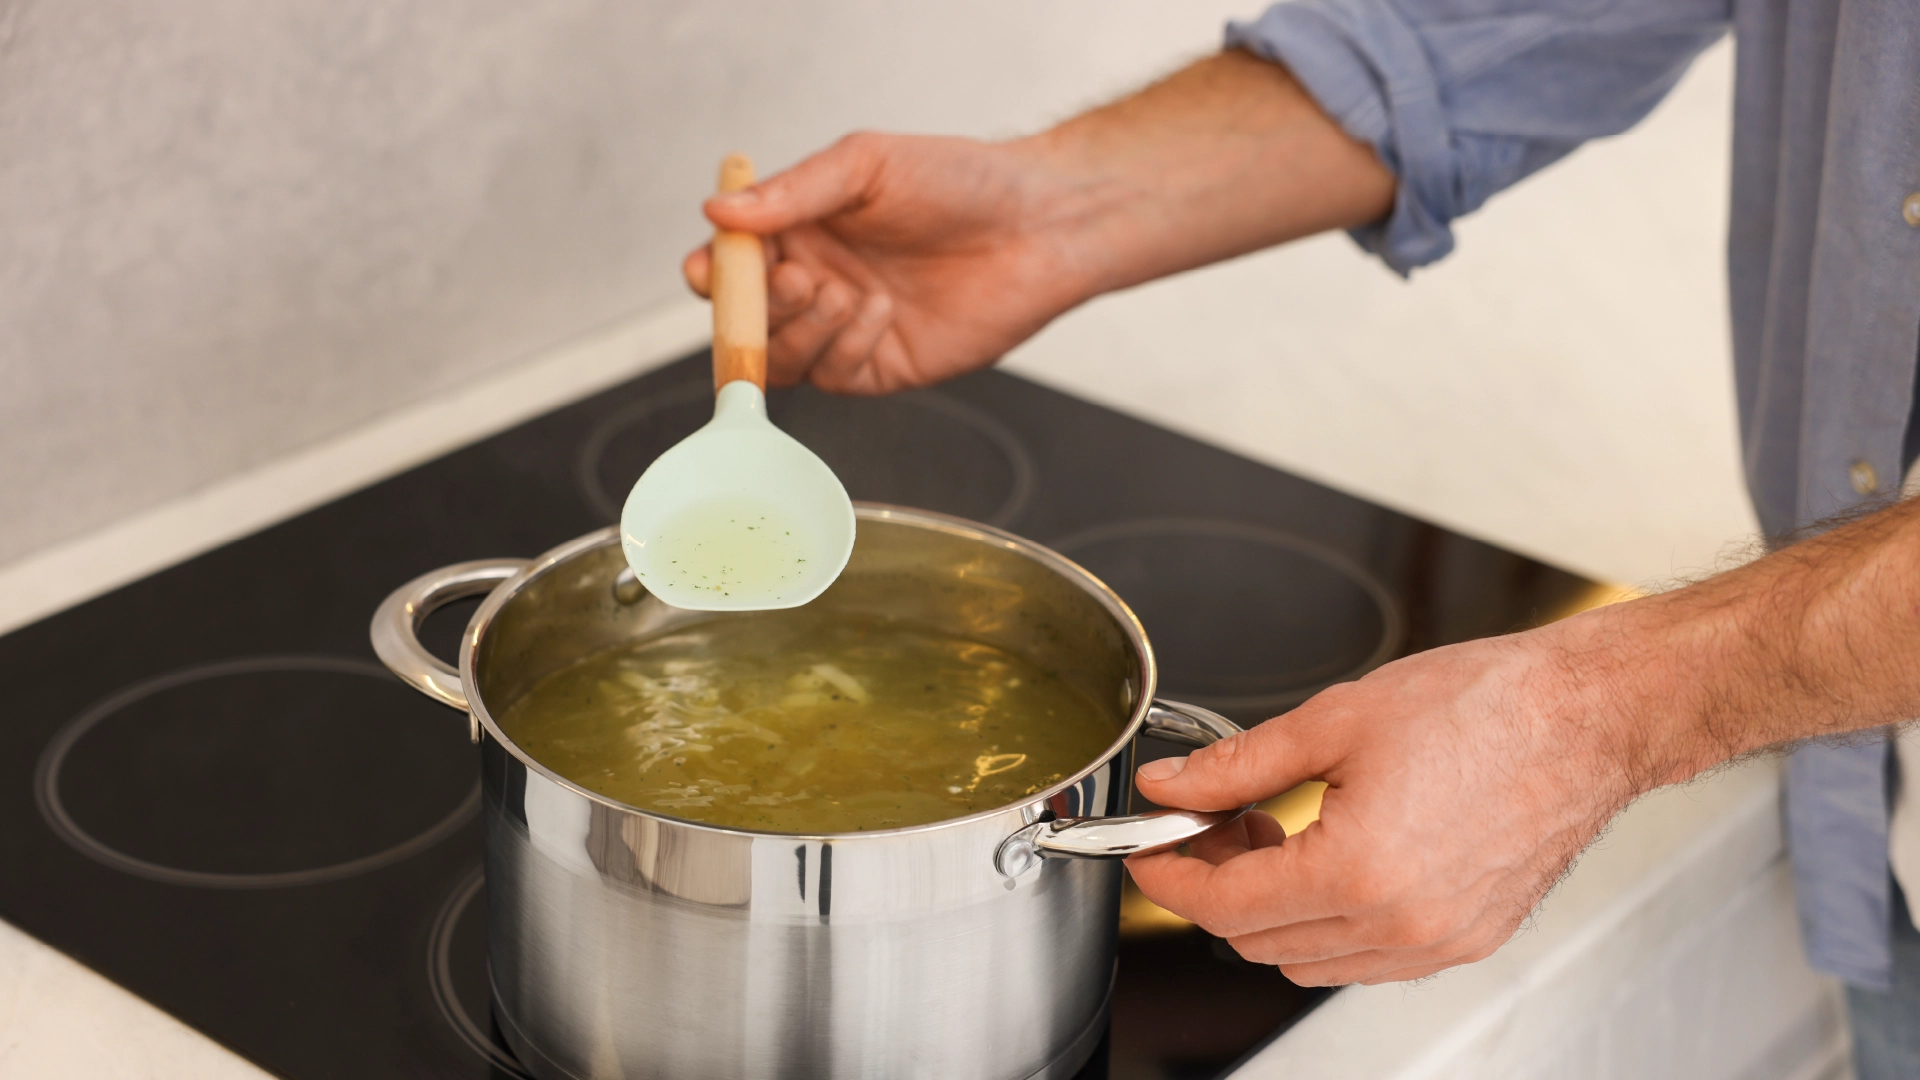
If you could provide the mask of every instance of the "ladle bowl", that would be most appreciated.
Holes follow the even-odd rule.
[[[717,406],[713,420],[654,461],[631,490],[621,516],[620,541],[631,569],[646,589],[671,606],[694,610],[766,610],[800,606],[820,595],[839,576],[853,549],[855,525],[853,506],[842,484],[818,455],[770,423],[765,406],[767,323],[765,256],[761,239],[753,234],[719,229],[712,244],[713,355]],[[739,191],[752,184],[753,167],[737,153],[722,163],[720,191]]]

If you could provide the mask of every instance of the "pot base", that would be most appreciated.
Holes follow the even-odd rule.
[[[1009,1080],[1069,1080],[1085,1066],[1106,1034],[1109,1026],[1114,980],[1110,980],[1108,989],[1093,1019],[1058,1056],[1040,1070],[1027,1076]],[[535,1047],[518,1028],[499,1003],[498,994],[490,994],[492,1015],[508,1045],[523,1066],[538,1080],[594,1080],[566,1069]]]
[[[1024,1080],[1069,1080],[1085,1066],[1107,1033],[1109,1026],[1114,983],[1117,979],[1117,965],[1115,979],[1110,980],[1108,989],[1093,1019],[1063,1052],[1044,1068]]]

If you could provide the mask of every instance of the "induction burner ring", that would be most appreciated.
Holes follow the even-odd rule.
[[[691,405],[712,397],[713,390],[703,384],[679,388],[644,398],[611,414],[592,429],[582,443],[575,465],[576,479],[590,506],[604,519],[617,521],[623,513],[625,493],[610,493],[598,473],[598,467],[613,439],[624,431],[656,414]]]
[[[1005,526],[1017,518],[1030,500],[1036,486],[1037,468],[1021,440],[998,420],[989,414],[957,399],[932,391],[924,391],[919,394],[893,399],[933,411],[970,427],[996,445],[1005,456],[1012,473],[1011,484],[1003,501],[993,512],[984,516],[983,523],[996,526]]]
[[[1037,468],[1023,442],[998,419],[977,407],[937,391],[925,390],[879,399],[883,407],[920,409],[955,423],[982,438],[1001,454],[1010,475],[1004,495],[990,511],[976,514],[983,523],[1002,527],[1016,519],[1029,503],[1037,485]],[[608,416],[588,433],[575,463],[576,479],[591,508],[607,521],[619,520],[627,491],[609,492],[599,467],[612,442],[623,433],[653,416],[711,402],[714,390],[704,383],[678,388],[643,399]],[[773,403],[776,423],[782,421],[779,397]],[[865,497],[855,490],[854,499]]]
[[[963,424],[989,440],[1003,453],[1012,474],[1007,494],[996,509],[982,518],[984,524],[1005,526],[1017,518],[1031,499],[1036,486],[1037,468],[1022,441],[995,417],[971,405],[936,391],[923,391],[917,394],[890,399],[895,402],[923,408]]]
[[[493,1067],[514,1077],[533,1079],[510,1051],[492,1038],[486,1029],[471,1015],[455,990],[452,961],[455,933],[463,917],[484,886],[484,869],[476,866],[460,883],[438,912],[431,930],[428,960],[428,975],[435,1001],[441,1013],[466,1045],[487,1060]]]
[[[1221,519],[1143,518],[1097,526],[1050,542],[1049,546],[1075,560],[1102,579],[1139,613],[1161,659],[1163,692],[1205,707],[1226,711],[1280,710],[1300,703],[1332,684],[1357,678],[1395,656],[1406,633],[1406,619],[1397,596],[1365,566],[1336,550],[1274,528]],[[1325,611],[1324,618],[1343,619],[1316,636],[1315,645],[1342,646],[1307,667],[1289,672],[1299,684],[1261,687],[1260,671],[1234,672],[1234,679],[1210,678],[1217,685],[1182,686],[1182,681],[1209,683],[1209,678],[1178,670],[1180,658],[1192,663],[1197,655],[1211,659],[1249,645],[1247,628],[1233,626],[1233,616],[1254,617],[1274,598],[1259,595],[1260,589],[1304,585],[1321,590],[1304,599],[1343,600],[1347,609]],[[1253,574],[1236,586],[1225,583],[1244,568],[1231,564],[1234,545],[1270,563],[1273,572],[1292,561],[1285,574]],[[1166,545],[1185,557],[1171,563],[1146,558],[1155,545]],[[1218,557],[1222,566],[1195,566],[1207,555]],[[1231,631],[1225,641],[1206,636],[1213,630]],[[1353,636],[1340,643],[1335,626]],[[1310,573],[1315,569],[1332,572],[1330,577]],[[1264,561],[1250,570],[1269,569]],[[1204,545],[1226,545],[1208,552]],[[1213,586],[1213,596],[1198,591]]]
[[[245,873],[191,870],[162,865],[118,851],[89,833],[74,819],[62,799],[58,776],[70,752],[82,737],[108,717],[149,696],[191,683],[233,675],[273,672],[320,672],[357,675],[387,681],[395,679],[384,667],[368,662],[336,657],[304,655],[270,655],[194,666],[141,682],[108,697],[66,723],[50,741],[35,769],[35,795],[40,813],[54,832],[79,852],[107,866],[150,880],[184,886],[232,889],[261,889],[312,885],[356,876],[403,860],[436,845],[459,829],[477,810],[481,793],[478,780],[458,806],[433,825],[403,842],[362,857],[315,868],[281,872]]]

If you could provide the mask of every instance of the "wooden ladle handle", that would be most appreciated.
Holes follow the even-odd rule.
[[[761,238],[753,233],[718,229],[712,242],[713,364],[716,391],[727,383],[743,379],[765,389],[768,324],[765,257]],[[750,159],[738,153],[727,155],[720,168],[719,191],[725,193],[743,190],[754,182],[754,169]]]

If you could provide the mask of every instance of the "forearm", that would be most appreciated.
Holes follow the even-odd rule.
[[[1557,637],[1580,695],[1603,711],[1638,790],[1682,779],[1743,753],[1800,739],[1840,735],[1920,717],[1920,499],[1892,507],[1698,584],[1567,620]]]
[[[990,363],[1074,306],[1096,295],[1322,230],[1377,220],[1392,204],[1395,182],[1370,148],[1347,137],[1283,69],[1232,51],[1203,61],[1140,93],[1031,137],[1002,143],[856,132],[748,190],[709,199],[704,211],[717,227],[771,236],[769,376],[777,385],[804,379],[835,392],[873,394],[929,384]],[[691,253],[683,266],[690,286],[705,293],[711,266],[705,249]]]
[[[1358,226],[1382,218],[1393,204],[1395,180],[1370,147],[1348,136],[1283,68],[1238,51],[1229,51],[1196,63],[1135,95],[1080,116],[1014,146],[1032,157],[1046,179],[1036,212],[1042,227],[1062,238],[1056,246],[1089,297],[1333,228]]]

